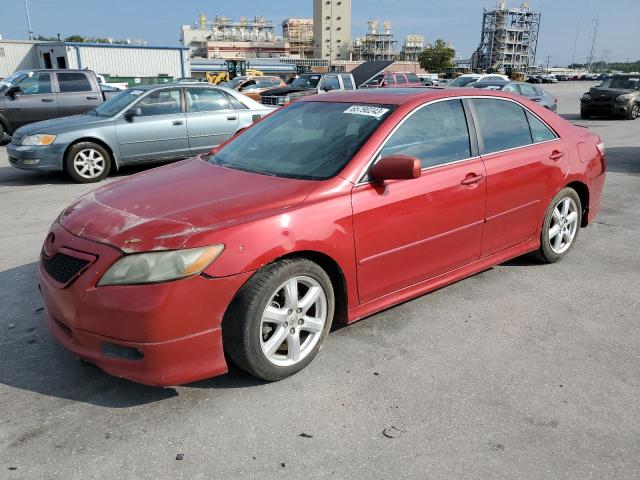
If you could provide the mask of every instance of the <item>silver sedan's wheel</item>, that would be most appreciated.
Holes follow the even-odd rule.
[[[569,197],[563,197],[554,207],[548,232],[549,243],[553,252],[557,254],[562,254],[568,250],[571,246],[578,230],[579,210],[577,205],[573,198]]]
[[[261,325],[261,345],[262,351],[268,361],[273,364],[280,367],[288,367],[303,361],[315,348],[322,336],[327,320],[327,297],[321,284],[316,280],[307,276],[297,276],[286,281],[273,293],[262,316]]]
[[[75,171],[80,177],[88,179],[94,179],[100,177],[103,173],[106,167],[106,160],[100,152],[92,148],[80,150],[73,159],[73,167]]]

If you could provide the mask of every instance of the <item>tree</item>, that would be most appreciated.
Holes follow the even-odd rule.
[[[437,73],[441,73],[445,72],[447,68],[453,67],[453,60],[455,56],[455,49],[450,46],[442,39],[437,39],[435,43],[427,46],[420,54],[418,58],[419,63],[422,68],[427,71]]]

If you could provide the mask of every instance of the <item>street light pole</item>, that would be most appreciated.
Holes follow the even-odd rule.
[[[28,1],[24,0],[25,8],[26,15],[28,24],[28,30],[29,40],[33,40],[34,37],[32,28],[28,6]]]

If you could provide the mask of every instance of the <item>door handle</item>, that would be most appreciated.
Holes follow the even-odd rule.
[[[475,174],[471,173],[461,181],[461,184],[465,186],[471,186],[476,184],[482,181],[484,177],[483,175],[479,174]]]
[[[86,99],[91,100],[96,100],[99,98],[96,96],[87,96]]]
[[[229,121],[233,121],[237,120],[238,117],[236,116],[227,116],[227,120]]]
[[[172,122],[172,125],[177,126],[183,125],[183,121],[177,120]]]
[[[54,102],[54,99],[46,98],[42,98],[41,101],[47,103]]]
[[[550,154],[549,158],[554,161],[556,161],[564,157],[564,153],[557,150],[555,150]]]

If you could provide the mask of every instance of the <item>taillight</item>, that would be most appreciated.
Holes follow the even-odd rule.
[[[605,145],[603,141],[600,141],[596,146],[596,147],[603,158],[606,156],[606,150]]]

